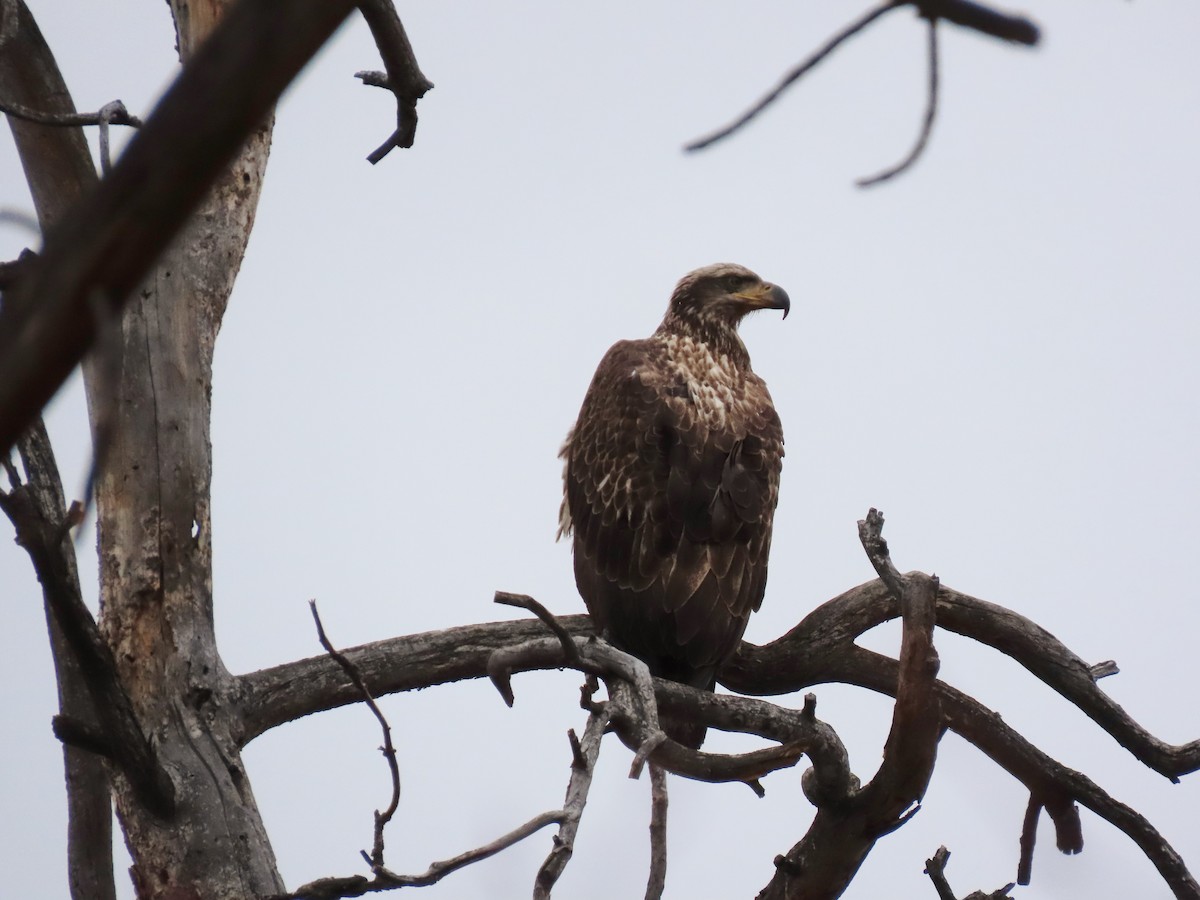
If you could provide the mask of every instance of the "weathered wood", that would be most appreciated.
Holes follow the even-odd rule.
[[[11,291],[0,318],[0,449],[9,449],[93,344],[104,312],[122,308],[216,177],[270,111],[279,95],[353,9],[352,0],[249,0],[232,6],[227,23],[197,49],[196,59],[170,88],[106,178],[47,236],[42,257]],[[213,20],[224,2],[186,4],[192,22]],[[205,32],[190,24],[183,29],[185,49]],[[19,314],[37,297],[37,315]],[[221,262],[236,269],[238,260],[226,257]],[[254,206],[242,199],[243,209]]]
[[[176,813],[165,821],[139,803],[120,772],[113,779],[116,806],[134,862],[133,877],[140,897],[244,898],[281,893],[284,885],[240,759],[232,681],[219,656],[213,626],[210,521],[211,447],[210,443],[211,365],[214,342],[250,233],[270,144],[270,121],[256,131],[136,292],[121,318],[119,334],[101,344],[101,354],[85,367],[90,417],[102,464],[97,482],[102,628],[115,654],[118,671],[145,731],[154,738],[158,756],[173,776],[178,801]],[[218,19],[223,2],[173,3],[184,63]],[[119,353],[119,366],[106,355]]]

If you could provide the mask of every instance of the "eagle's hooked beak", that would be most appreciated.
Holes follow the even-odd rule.
[[[778,286],[767,282],[762,282],[757,285],[744,291],[738,292],[734,295],[752,310],[763,309],[777,309],[783,311],[784,320],[790,311],[790,299],[785,290]]]

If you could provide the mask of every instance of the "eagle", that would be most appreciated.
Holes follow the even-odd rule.
[[[572,535],[575,581],[599,635],[646,663],[651,674],[709,691],[715,689],[716,673],[737,647],[751,615],[762,603],[784,449],[781,424],[764,381],[754,373],[737,326],[746,314],[759,309],[790,310],[788,293],[740,265],[721,263],[697,269],[678,281],[661,324],[648,339],[618,341],[603,357],[587,391],[577,421],[563,444],[564,494],[560,512],[559,537]],[[704,727],[669,721],[663,723],[668,735],[694,748],[701,745]]]

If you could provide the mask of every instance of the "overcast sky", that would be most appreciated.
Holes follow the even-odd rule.
[[[561,613],[580,611],[567,544],[553,542],[561,485],[557,450],[606,347],[654,330],[676,279],[699,264],[735,260],[789,290],[793,314],[754,316],[742,332],[783,420],[787,446],[767,595],[746,636],[765,643],[821,602],[873,576],[854,525],[872,505],[884,510],[895,563],[1036,619],[1088,661],[1116,659],[1122,672],[1102,684],[1140,722],[1173,744],[1200,737],[1195,701],[1197,476],[1200,201],[1200,7],[1191,2],[1030,2],[1045,39],[1036,52],[942,27],[942,100],[934,136],[918,167],[892,184],[861,192],[852,183],[901,159],[915,137],[925,101],[925,27],[906,9],[843,48],[736,139],[694,157],[679,148],[733,116],[860,9],[850,4],[463,2],[399,7],[422,67],[436,87],[421,104],[417,146],[371,166],[363,159],[394,127],[389,95],[358,85],[354,71],[380,67],[367,28],[353,20],[283,99],[256,227],[215,356],[213,510],[217,631],[226,665],[238,673],[319,653],[305,601],[316,597],[332,639],[341,645],[515,615],[490,603],[495,589],[530,593]],[[405,785],[387,856],[392,869],[417,872],[560,804],[568,775],[567,727],[582,727],[574,673],[519,676],[512,711],[483,683],[387,699]],[[273,731],[248,747],[246,762],[287,883],[356,872],[389,785],[370,713],[354,706]],[[0,859],[12,897],[65,896],[62,758],[48,726],[56,704],[38,587],[24,553],[0,541],[7,651],[0,655],[0,702],[6,717],[0,803],[9,813]],[[922,861],[946,843],[955,891],[991,890],[1014,878],[1025,790],[957,736],[947,735],[922,813],[873,850],[846,897],[934,897]],[[1148,816],[1196,870],[1200,865],[1200,780],[1175,785],[1144,768],[1074,708],[1001,655],[939,631],[943,678],[992,706],[1035,743]],[[812,813],[792,769],[765,779],[766,795],[672,779],[669,897],[750,897],[770,879],[772,858],[802,837]],[[176,71],[166,5],[29,0],[82,110],[117,98],[144,114]],[[641,897],[646,872],[649,783],[626,780],[629,751],[607,744],[577,846],[556,898]],[[1062,858],[1045,820],[1027,899],[1167,896],[1153,868],[1125,836],[1084,811],[1085,853]],[[890,702],[855,689],[818,687],[818,715],[839,730],[860,778],[873,775],[890,720]],[[444,898],[525,897],[551,841],[548,831],[423,893]],[[69,493],[79,494],[88,457],[82,393],[73,383],[48,413]],[[0,207],[31,210],[10,142],[0,142]],[[94,531],[80,541],[85,587],[95,599]],[[0,259],[37,240],[9,226],[0,229]],[[871,648],[896,653],[897,627],[867,636]]]

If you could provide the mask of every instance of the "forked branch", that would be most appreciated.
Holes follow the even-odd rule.
[[[917,573],[901,577],[892,562],[882,534],[883,516],[873,508],[859,524],[860,539],[874,567],[899,601],[904,619],[893,721],[879,769],[870,783],[835,803],[817,803],[817,813],[805,836],[784,855],[776,858],[776,873],[759,897],[763,900],[840,896],[878,839],[906,823],[916,811],[932,774],[941,730],[941,719],[933,691],[939,661],[932,642],[937,579]]]
[[[950,857],[950,853],[945,846],[941,846],[930,859],[926,860],[925,872],[929,877],[935,888],[939,900],[958,900],[950,886],[945,874],[945,868]],[[977,890],[962,900],[1008,900],[1010,892],[1015,886],[1012,882],[1004,887],[987,895]]]
[[[815,718],[811,695],[800,713],[744,696],[716,695],[654,679],[650,698],[636,662],[591,636],[586,616],[555,617],[523,598],[517,604],[536,611],[544,621],[493,623],[385,641],[348,651],[380,691],[405,690],[490,674],[504,690],[516,672],[572,666],[607,677],[612,717],[619,736],[635,753],[634,770],[647,759],[687,778],[744,781],[757,788],[757,776],[808,755],[815,765],[803,778],[805,793],[819,808],[813,825],[853,834],[862,855],[880,835],[904,822],[923,792],[941,729],[952,728],[1026,785],[1031,808],[1024,823],[1020,880],[1028,881],[1036,816],[1043,808],[1054,822],[1061,851],[1079,852],[1082,838],[1077,802],[1121,828],[1152,861],[1176,897],[1200,898],[1200,889],[1180,857],[1145,818],[1107,794],[1089,779],[1050,758],[977,701],[935,679],[936,657],[927,638],[934,610],[937,624],[995,647],[1015,659],[1086,712],[1147,765],[1173,778],[1200,767],[1200,741],[1172,746],[1152,736],[1100,690],[1095,679],[1116,667],[1087,665],[1044,630],[1015,613],[946,588],[921,573],[898,575],[878,531],[883,521],[870,515],[864,522],[864,544],[884,579],[864,584],[817,608],[788,634],[762,648],[745,645],[720,674],[722,685],[747,694],[784,694],[829,681],[855,685],[899,697],[884,762],[869,786],[859,789],[836,735]],[[351,701],[354,693],[323,660],[307,660],[244,676],[248,739],[282,721]],[[657,710],[710,727],[759,734],[780,746],[736,756],[695,752],[665,739],[657,723]],[[802,870],[831,884],[850,878],[863,856],[850,854],[837,861],[837,871],[815,872],[800,861],[799,846],[777,860],[777,896],[793,896]],[[854,640],[869,628],[899,615],[906,619],[900,661],[858,647]]]
[[[1026,17],[1010,15],[968,0],[892,0],[866,13],[833,36],[819,50],[787,72],[776,86],[729,124],[686,145],[684,150],[693,152],[704,149],[733,135],[775,102],[793,85],[827,58],[843,43],[862,32],[885,14],[904,6],[914,6],[919,16],[928,20],[928,84],[926,109],[918,139],[908,155],[899,163],[875,175],[857,180],[858,187],[868,187],[887,181],[908,170],[920,157],[928,144],[938,105],[939,77],[938,22],[942,19],[993,37],[1031,46],[1038,42],[1040,36],[1038,27]]]
[[[359,9],[371,30],[386,71],[361,71],[355,74],[364,84],[387,89],[395,95],[397,107],[397,128],[385,142],[368,156],[368,160],[375,165],[395,147],[408,148],[413,146],[418,119],[416,107],[418,102],[434,85],[422,73],[417,63],[413,49],[392,0],[359,0]]]
[[[563,816],[551,850],[535,877],[533,896],[534,900],[549,900],[553,888],[574,853],[574,844],[592,782],[603,736],[609,722],[607,705],[602,705],[590,714],[582,739],[577,739],[574,732],[570,732],[572,756],[571,774],[562,811]]]
[[[315,600],[309,600],[310,609],[317,630],[319,642],[329,655],[343,670],[359,692],[380,726],[383,738],[381,751],[387,763],[391,782],[391,794],[388,806],[381,812],[376,810],[374,814],[373,845],[370,855],[362,854],[376,874],[384,870],[384,833],[387,825],[397,811],[401,792],[401,782],[396,750],[392,740],[390,725],[356,666],[332,645],[325,632]]]
[[[334,900],[408,887],[423,887],[432,885],[453,872],[497,854],[549,825],[562,822],[562,811],[556,810],[537,816],[509,832],[486,844],[448,859],[432,863],[425,872],[414,875],[402,875],[383,870],[371,879],[361,876],[322,878],[306,884],[288,894],[278,895],[270,900]]]

